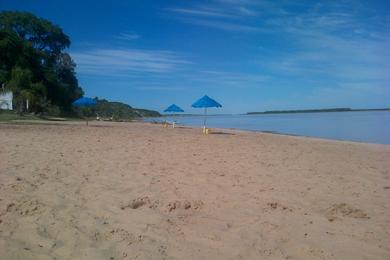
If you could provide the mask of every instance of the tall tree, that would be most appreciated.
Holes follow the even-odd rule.
[[[24,104],[21,100],[28,99],[31,105],[30,107],[31,111],[36,112],[42,111],[46,109],[48,104],[57,106],[62,110],[69,110],[72,102],[83,94],[83,90],[79,87],[75,72],[75,64],[68,53],[62,52],[71,44],[68,36],[64,34],[61,28],[44,19],[37,17],[31,13],[6,11],[0,13],[0,84],[5,83],[6,89],[14,91],[15,100],[19,110],[23,110]]]
[[[70,46],[70,40],[68,36],[64,34],[61,28],[53,24],[49,21],[38,17],[30,13],[22,12],[5,11],[0,14],[0,29],[2,29],[15,32],[19,37],[32,43],[34,48],[41,51],[45,51],[53,55],[58,55],[61,51]]]
[[[26,100],[28,98],[31,96],[29,89],[31,88],[32,80],[32,74],[30,70],[28,69],[24,69],[20,67],[15,67],[14,69],[13,67],[11,74],[11,78],[8,84],[8,88],[12,91],[15,97],[15,102],[16,108],[19,113],[22,113],[24,109]]]

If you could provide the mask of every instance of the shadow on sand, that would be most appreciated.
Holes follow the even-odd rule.
[[[236,135],[234,133],[230,133],[218,131],[216,132],[212,132],[209,134],[216,135]]]

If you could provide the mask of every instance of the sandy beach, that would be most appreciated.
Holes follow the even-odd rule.
[[[0,245],[1,259],[390,259],[390,146],[323,140],[319,139],[227,130],[209,135],[201,135],[201,129],[180,128],[173,129],[145,123],[124,123],[92,122],[88,128],[82,123],[27,125],[0,124]]]

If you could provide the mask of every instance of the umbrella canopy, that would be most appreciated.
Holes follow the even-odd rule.
[[[218,103],[218,102],[211,98],[206,95],[205,96],[201,98],[194,103],[193,102],[192,107],[196,108],[200,108],[217,107],[222,107],[222,105]]]
[[[184,112],[184,110],[177,106],[178,105],[173,104],[171,105],[166,109],[165,108],[164,112]]]
[[[177,106],[178,105],[173,104],[171,105],[166,109],[165,108],[164,112],[184,112],[184,110]],[[172,126],[174,129],[175,127],[175,125],[176,121],[173,121]],[[165,124],[166,126],[166,123]]]
[[[96,105],[96,100],[91,98],[86,97],[82,97],[73,102],[73,105],[78,106],[92,106]]]
[[[218,103],[218,102],[211,98],[206,95],[205,96],[201,98],[194,103],[193,102],[192,107],[197,108],[204,108],[204,117],[203,132],[207,134],[208,132],[206,128],[206,122],[207,112],[207,108],[214,107],[222,107],[222,105]]]
[[[90,107],[96,105],[97,103],[95,99],[85,97],[81,97],[72,103],[74,106],[83,107]],[[88,117],[86,117],[86,124],[88,127]]]

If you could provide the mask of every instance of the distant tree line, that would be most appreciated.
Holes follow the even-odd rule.
[[[326,112],[345,112],[353,110],[350,108],[331,108],[329,109],[313,109],[295,110],[275,110],[260,112],[249,112],[246,114],[272,114],[291,113],[307,113]]]
[[[75,73],[75,69],[76,65],[69,54],[64,51],[70,46],[70,39],[60,28],[49,21],[38,17],[30,13],[23,12],[4,11],[0,13],[0,92],[12,91],[14,100],[15,108],[19,113],[28,112],[32,112],[36,113],[52,111],[59,112],[69,112],[72,108],[72,102],[83,95],[83,90],[79,85]]]
[[[97,102],[95,106],[89,107],[80,107],[76,108],[80,116],[85,117],[98,117],[102,120],[125,121],[131,120],[135,118],[144,117],[156,117],[161,116],[159,112],[151,110],[141,109],[134,108],[129,105],[119,102],[112,102],[102,99],[94,98]]]

